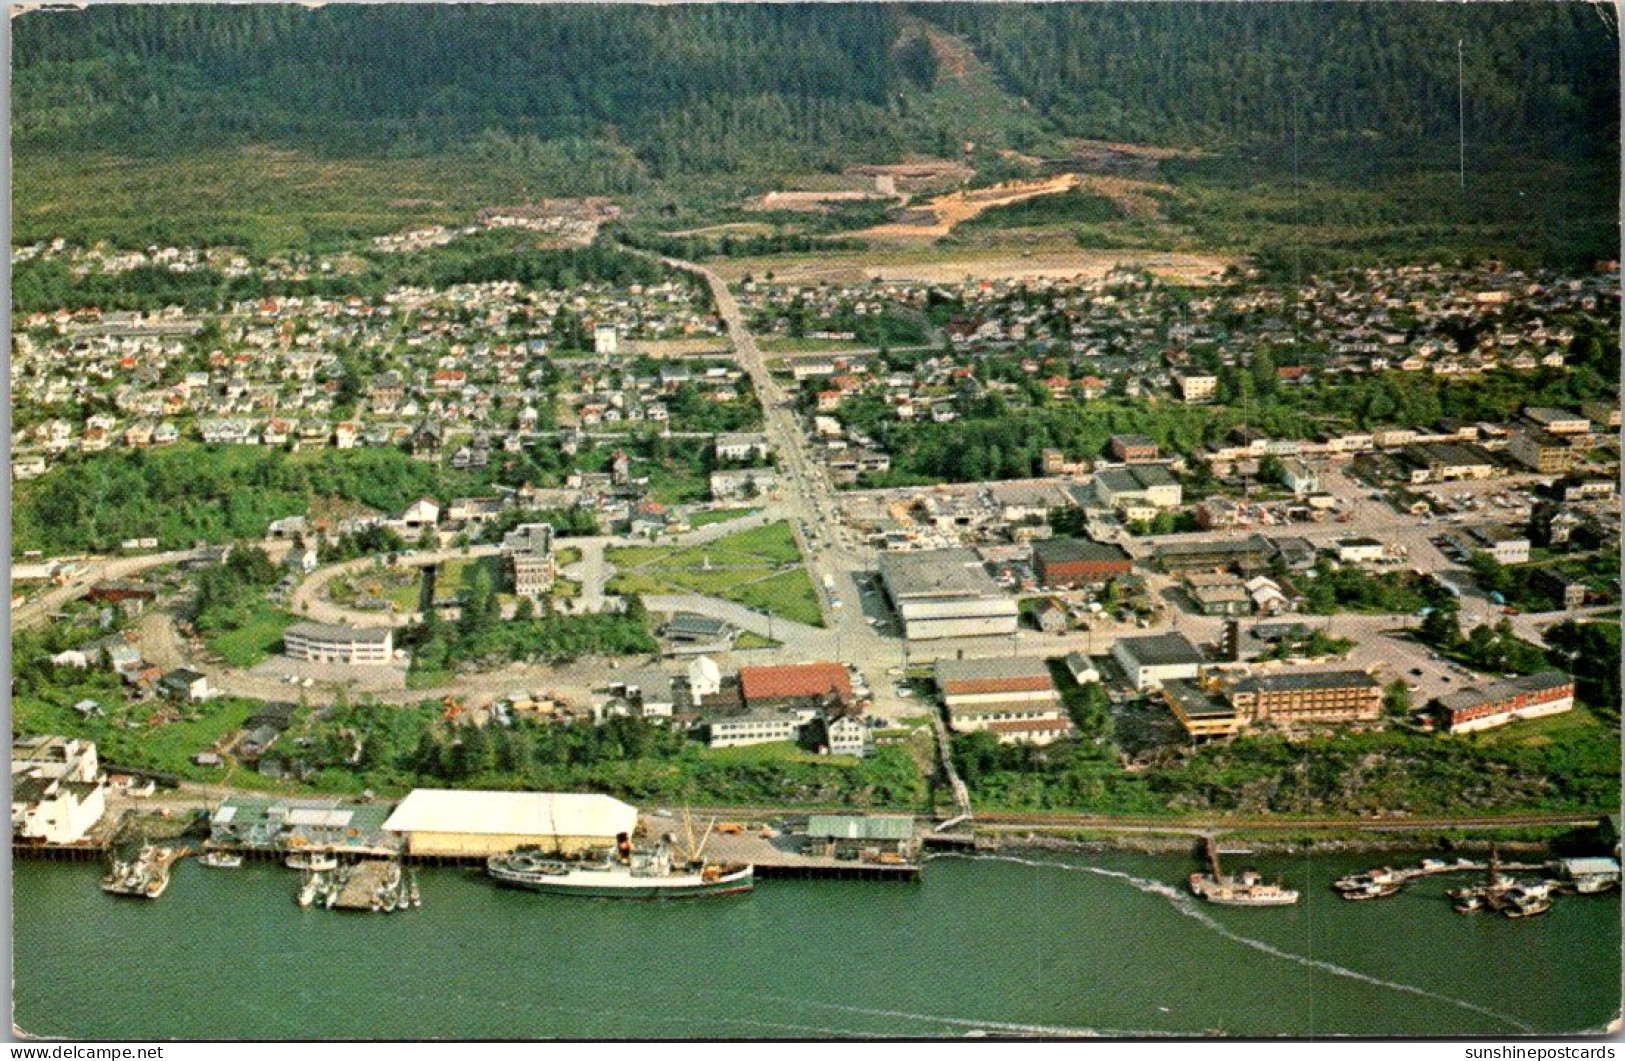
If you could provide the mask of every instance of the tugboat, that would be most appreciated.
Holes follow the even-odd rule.
[[[701,897],[747,892],[754,887],[754,867],[704,862],[703,849],[715,823],[714,819],[698,847],[689,846],[694,855],[682,863],[673,860],[666,840],[659,841],[649,851],[635,851],[625,833],[618,837],[616,851],[607,859],[573,861],[550,856],[533,847],[489,858],[486,866],[489,876],[504,884],[550,894],[623,899],[651,899]]]
[[[1189,884],[1193,894],[1209,903],[1231,906],[1282,906],[1295,904],[1300,896],[1297,891],[1283,887],[1279,882],[1272,884],[1264,882],[1260,874],[1253,870],[1245,870],[1239,875],[1226,875],[1222,872],[1213,840],[1210,836],[1206,841],[1206,848],[1211,870],[1209,874],[1194,873],[1190,875]]]

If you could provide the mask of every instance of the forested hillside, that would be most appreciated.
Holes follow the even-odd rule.
[[[228,242],[257,247],[326,244],[423,222],[459,222],[480,206],[538,195],[609,194],[632,209],[693,223],[738,206],[744,195],[913,154],[969,161],[987,183],[1034,154],[1062,165],[1079,137],[1203,149],[1206,157],[1165,162],[1160,175],[1191,194],[1172,217],[1185,235],[1251,252],[1263,225],[1301,218],[1282,178],[1297,159],[1303,179],[1337,186],[1324,236],[1349,246],[1399,227],[1379,210],[1398,210],[1407,254],[1449,247],[1429,227],[1486,223],[1475,246],[1505,254],[1514,231],[1549,232],[1537,257],[1565,247],[1582,256],[1614,242],[1618,122],[1618,34],[1609,8],[1586,3],[1356,3],[1227,4],[1170,2],[1154,4],[416,5],[97,5],[82,11],[29,12],[13,21],[14,237],[24,242],[58,234],[77,240]],[[1490,203],[1454,196],[1457,40],[1462,41],[1470,194],[1495,195]],[[1298,151],[1285,150],[1296,122]]]

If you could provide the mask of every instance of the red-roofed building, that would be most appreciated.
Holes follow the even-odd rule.
[[[819,662],[805,664],[741,667],[739,671],[740,690],[745,705],[752,708],[809,699],[822,700],[832,697],[844,701],[852,699],[852,690],[848,673],[844,665],[833,662]]]

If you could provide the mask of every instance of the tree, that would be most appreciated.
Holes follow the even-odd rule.
[[[1413,707],[1411,693],[1406,683],[1400,679],[1395,679],[1385,688],[1383,704],[1385,712],[1391,716],[1402,717],[1409,715]]]

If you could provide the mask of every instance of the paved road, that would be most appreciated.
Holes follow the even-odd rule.
[[[86,560],[87,568],[62,585],[38,592],[11,613],[12,626],[20,628],[38,625],[63,606],[82,596],[96,583],[107,580],[128,578],[148,570],[217,553],[219,546],[204,549],[172,551],[124,558],[91,557]]]

